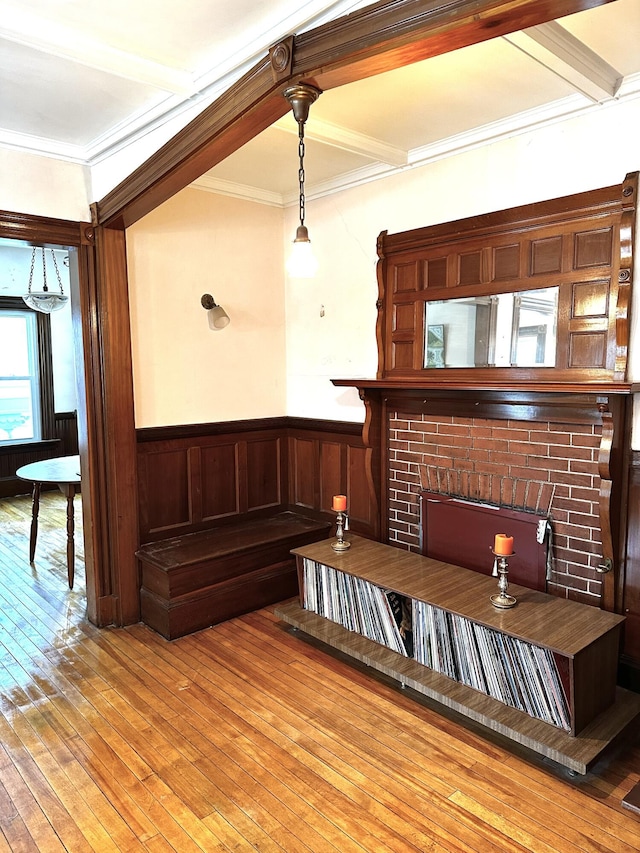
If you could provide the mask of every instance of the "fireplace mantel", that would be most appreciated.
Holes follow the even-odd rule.
[[[332,380],[333,385],[384,391],[389,390],[418,391],[468,391],[476,393],[484,391],[505,392],[519,392],[579,394],[628,394],[640,391],[640,385],[636,386],[630,383],[614,382],[565,382],[499,381],[474,378],[462,380],[442,377],[434,380],[419,380],[396,378],[373,379],[359,378],[337,378]]]
[[[629,383],[507,383],[480,384],[463,381],[419,382],[394,379],[332,379],[333,384],[340,387],[356,387],[363,402],[375,400],[387,406],[401,404],[407,411],[447,415],[496,418],[512,420],[559,420],[568,422],[603,423],[603,418],[625,403],[620,403],[637,389]]]
[[[619,566],[622,550],[620,539],[620,518],[624,508],[625,477],[632,394],[638,389],[630,383],[491,383],[481,387],[465,381],[416,382],[394,379],[333,379],[333,384],[340,387],[356,387],[365,406],[366,414],[362,437],[368,450],[370,486],[380,509],[380,531],[384,540],[388,533],[388,447],[389,415],[394,412],[429,416],[527,422],[551,422],[559,424],[589,424],[598,429],[600,440],[597,456],[599,483],[599,512],[602,540],[602,561],[597,570],[601,572],[603,585],[602,607],[612,611],[619,610],[621,590]]]

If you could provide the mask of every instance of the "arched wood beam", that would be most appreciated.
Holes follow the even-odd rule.
[[[283,42],[227,91],[124,181],[98,203],[98,224],[119,228],[127,228],[260,133],[289,110],[281,94],[288,81],[304,79],[326,90],[511,32],[604,4],[613,0],[447,0],[384,0],[375,4]]]

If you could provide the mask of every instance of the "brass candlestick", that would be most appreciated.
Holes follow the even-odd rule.
[[[517,604],[517,599],[508,593],[508,556],[513,556],[515,552],[509,555],[499,554],[492,550],[492,552],[496,558],[492,575],[498,577],[498,583],[499,593],[490,596],[491,603],[496,607],[500,609],[507,609],[511,608]]]
[[[337,511],[337,516],[336,520],[337,524],[336,537],[337,537],[335,541],[330,544],[332,548],[337,551],[345,551],[349,549],[351,544],[350,542],[344,540],[344,531],[349,530],[348,516],[347,512]]]

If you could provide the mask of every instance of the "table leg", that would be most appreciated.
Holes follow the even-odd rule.
[[[67,500],[67,557],[68,579],[69,588],[73,590],[74,578],[74,563],[75,559],[74,544],[74,504],[75,488],[74,484],[60,484],[59,488],[66,494]]]
[[[35,555],[38,526],[39,503],[41,488],[41,484],[35,481],[33,489],[32,512],[32,517],[30,539],[29,561],[33,564]]]

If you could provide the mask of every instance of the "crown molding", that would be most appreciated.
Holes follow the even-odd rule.
[[[315,141],[378,161],[391,166],[403,166],[408,164],[408,151],[389,144],[370,136],[349,129],[333,123],[312,118],[305,126],[305,139]],[[287,115],[273,124],[273,128],[294,135],[298,136],[298,127],[291,121],[291,116]]]
[[[395,167],[379,162],[342,174],[334,179],[306,186],[306,200],[310,201],[386,178],[390,176],[494,143],[504,139],[540,129],[599,110],[606,109],[617,104],[640,96],[640,73],[626,78],[618,90],[617,96],[604,104],[596,104],[577,94],[550,104],[520,113],[409,151],[407,165]],[[297,191],[281,196],[282,207],[288,207],[298,203]],[[228,191],[235,186],[227,181],[228,187],[221,186],[214,190],[226,194],[236,194]],[[241,197],[261,201],[257,196],[246,195],[246,186]]]
[[[282,208],[286,206],[282,194],[232,182],[217,178],[209,174],[205,174],[188,186],[192,188],[230,197],[256,202],[262,204]]]

